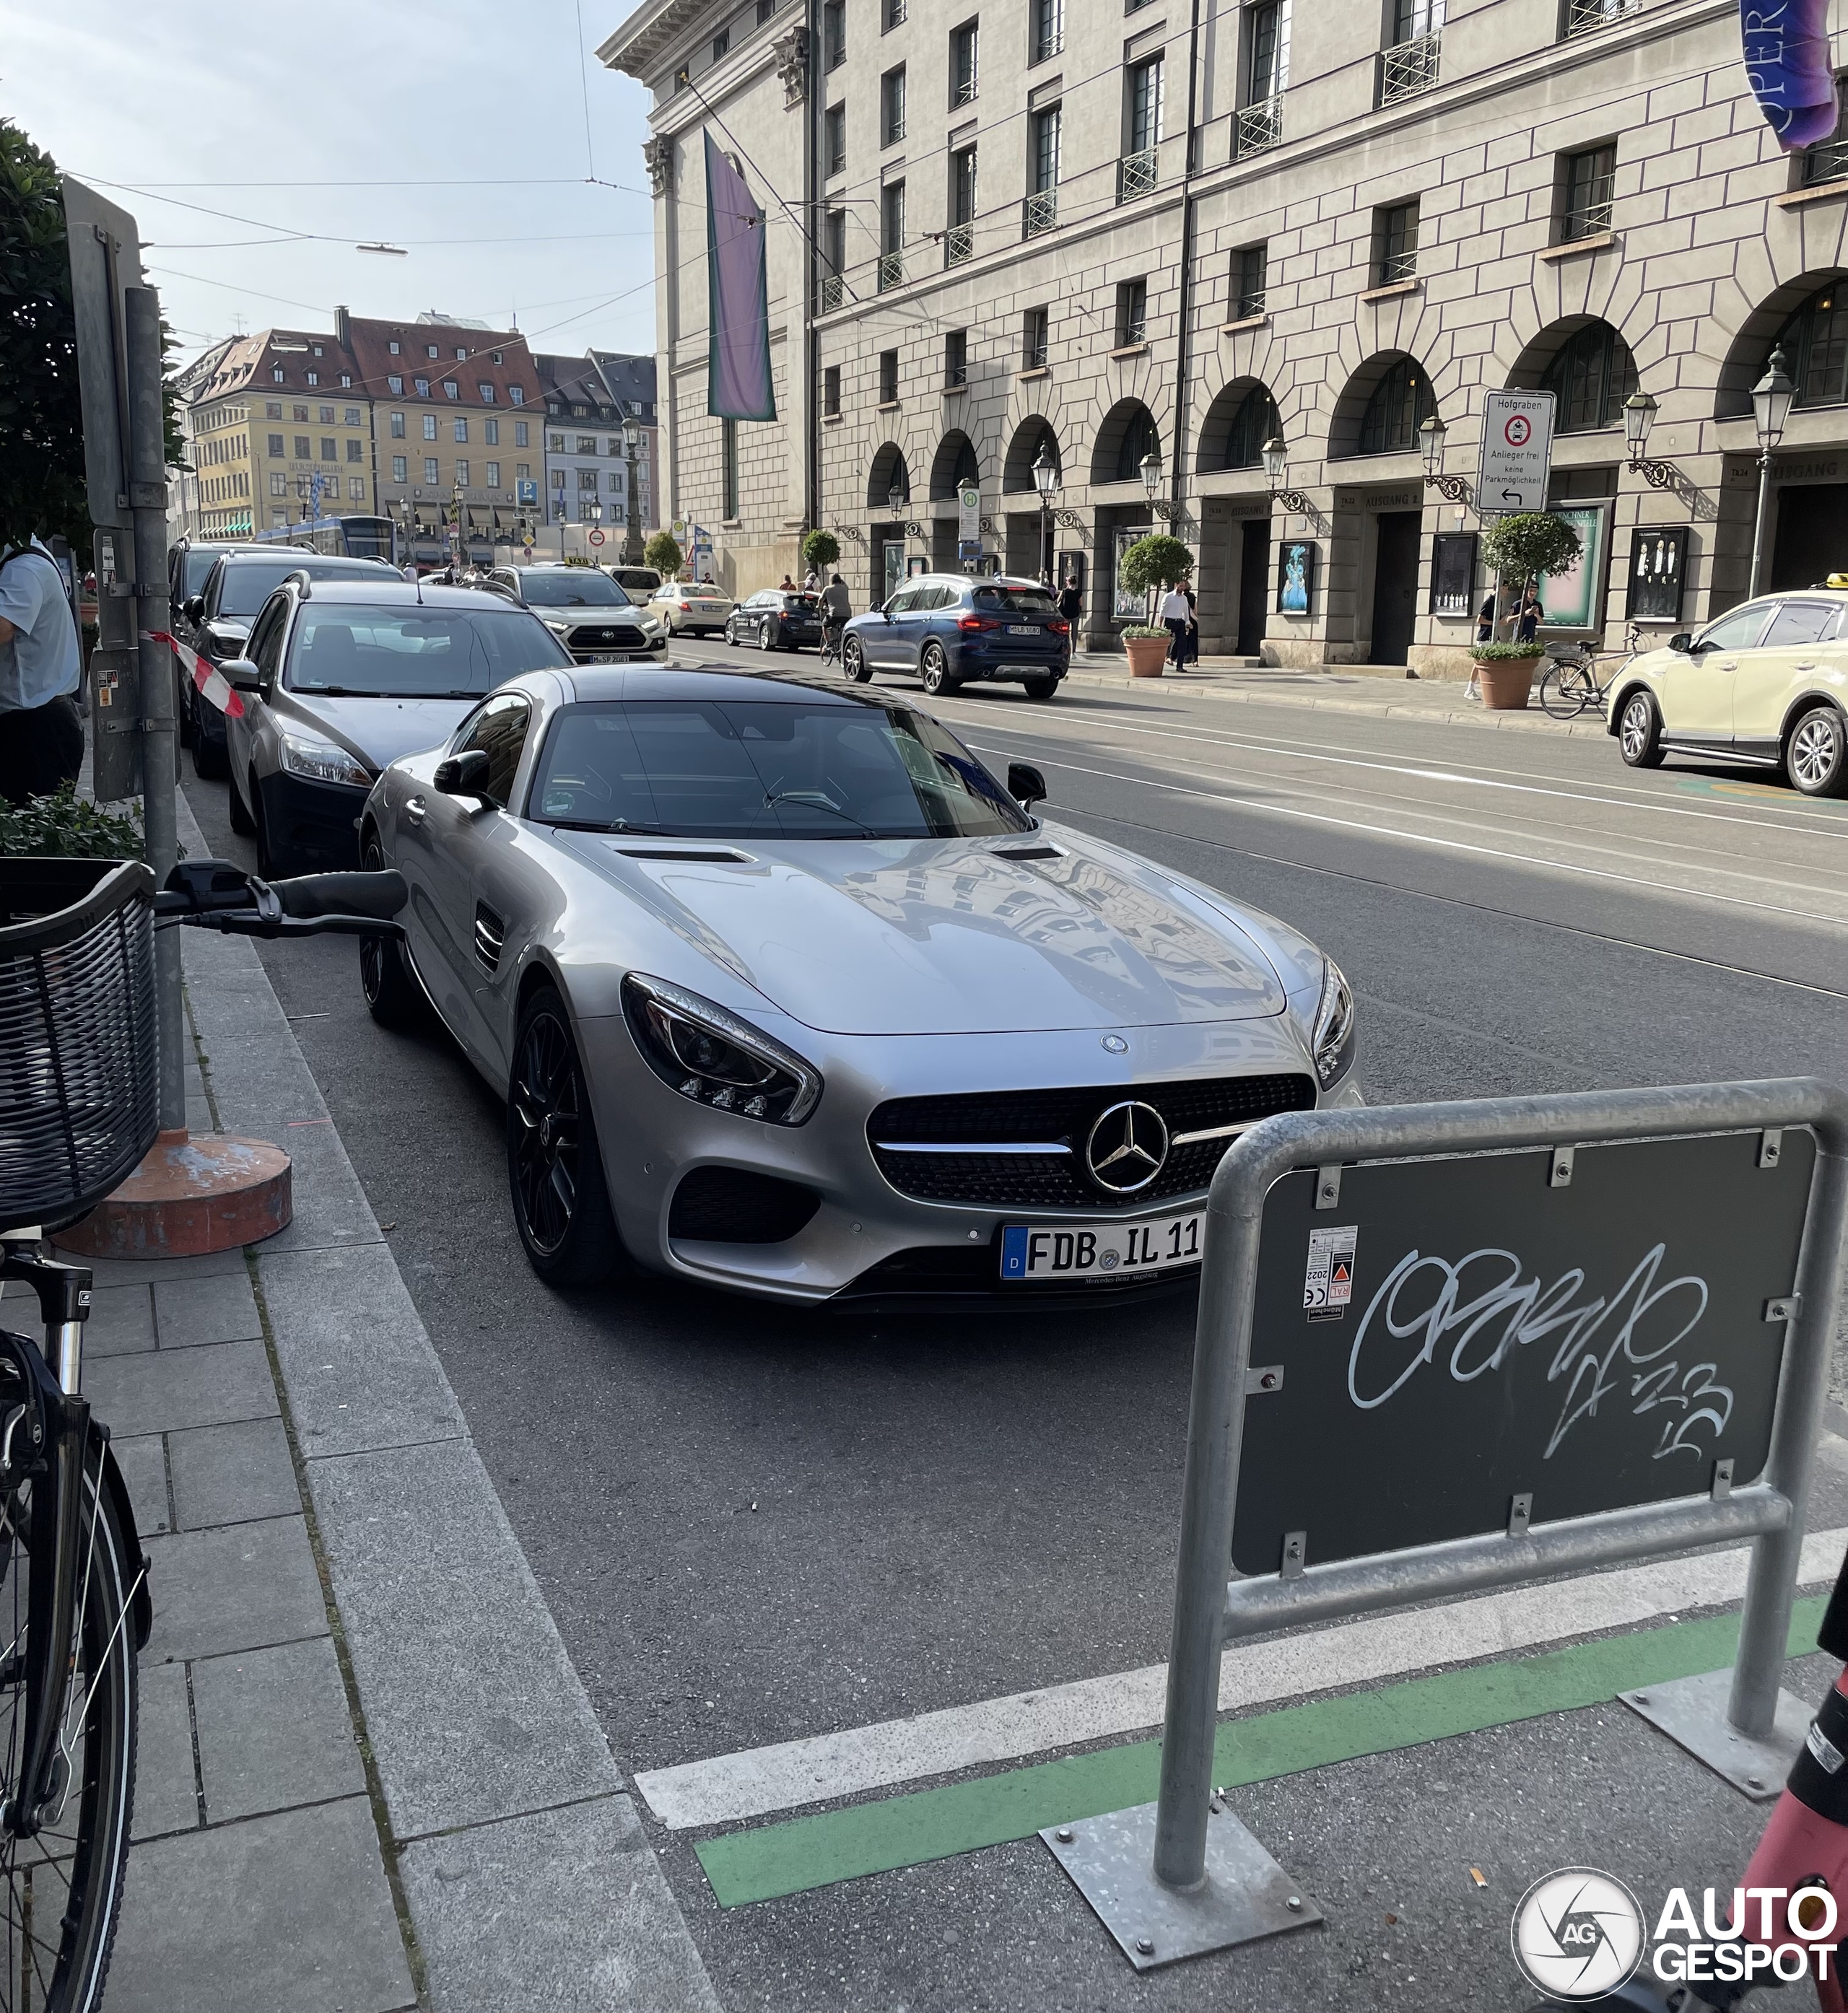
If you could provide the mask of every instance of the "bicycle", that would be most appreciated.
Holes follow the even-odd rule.
[[[1593,709],[1602,707],[1615,680],[1642,647],[1641,631],[1634,622],[1628,626],[1624,652],[1601,654],[1595,652],[1589,641],[1581,640],[1572,657],[1551,659],[1537,688],[1542,706],[1552,718],[1570,720]],[[1597,669],[1602,663],[1613,666],[1609,674],[1600,680]]]
[[[822,624],[820,669],[825,673],[831,665],[839,670],[843,668],[842,655],[844,624],[838,620],[827,619]]]
[[[408,892],[397,873],[331,874],[266,885],[224,861],[183,862],[160,892],[140,863],[16,859],[0,863],[0,1279],[23,1282],[37,1299],[41,1338],[0,1328],[0,2013],[98,2013],[116,1934],[131,1828],[138,1724],[138,1659],[152,1625],[148,1564],[106,1426],[94,1417],[82,1391],[83,1339],[94,1285],[91,1268],[52,1255],[47,1235],[80,1218],[126,1178],[153,1144],[158,1120],[154,928],[183,922],[256,936],[403,934],[394,920]]]

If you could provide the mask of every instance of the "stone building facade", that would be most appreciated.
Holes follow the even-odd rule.
[[[1747,90],[1731,0],[1400,0],[1378,13],[1271,0],[1148,0],[1125,13],[1051,0],[971,0],[968,14],[907,0],[649,1],[604,45],[603,59],[650,84],[667,513],[714,524],[721,562],[741,589],[787,564],[805,524],[837,529],[857,596],[878,597],[896,570],[956,563],[958,485],[978,482],[986,563],[1083,570],[1090,639],[1105,642],[1133,611],[1116,593],[1116,556],[1126,538],[1163,523],[1194,549],[1205,646],[1284,663],[1366,661],[1458,673],[1481,593],[1476,472],[1484,393],[1504,388],[1553,391],[1558,423],[1549,497],[1588,537],[1584,577],[1548,585],[1560,631],[1619,635],[1631,616],[1665,633],[1718,612],[1746,592],[1759,486],[1750,388],[1781,346],[1799,398],[1772,463],[1764,526],[1767,585],[1802,585],[1848,563],[1848,144],[1784,157]],[[703,134],[709,127],[766,207],[779,422],[762,427],[706,418]],[[1638,394],[1655,402],[1645,449],[1628,448],[1623,408]],[[1044,518],[1031,473],[1044,446],[1058,469],[1059,490]],[[1268,475],[1261,449],[1277,438],[1288,467]]]

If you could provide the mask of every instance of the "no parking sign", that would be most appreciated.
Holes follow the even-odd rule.
[[[1503,391],[1486,394],[1477,497],[1478,511],[1484,516],[1543,510],[1545,505],[1555,413],[1555,397],[1552,392]]]

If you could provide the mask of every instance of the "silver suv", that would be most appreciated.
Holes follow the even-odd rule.
[[[498,567],[470,583],[532,610],[561,641],[576,663],[665,662],[668,643],[665,625],[649,611],[638,607],[607,574],[592,567],[542,563],[521,567]]]

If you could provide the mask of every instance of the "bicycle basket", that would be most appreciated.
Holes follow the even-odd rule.
[[[152,871],[141,863],[56,858],[0,858],[0,1228],[64,1221],[91,1208],[127,1177],[153,1143],[159,1121]]]

